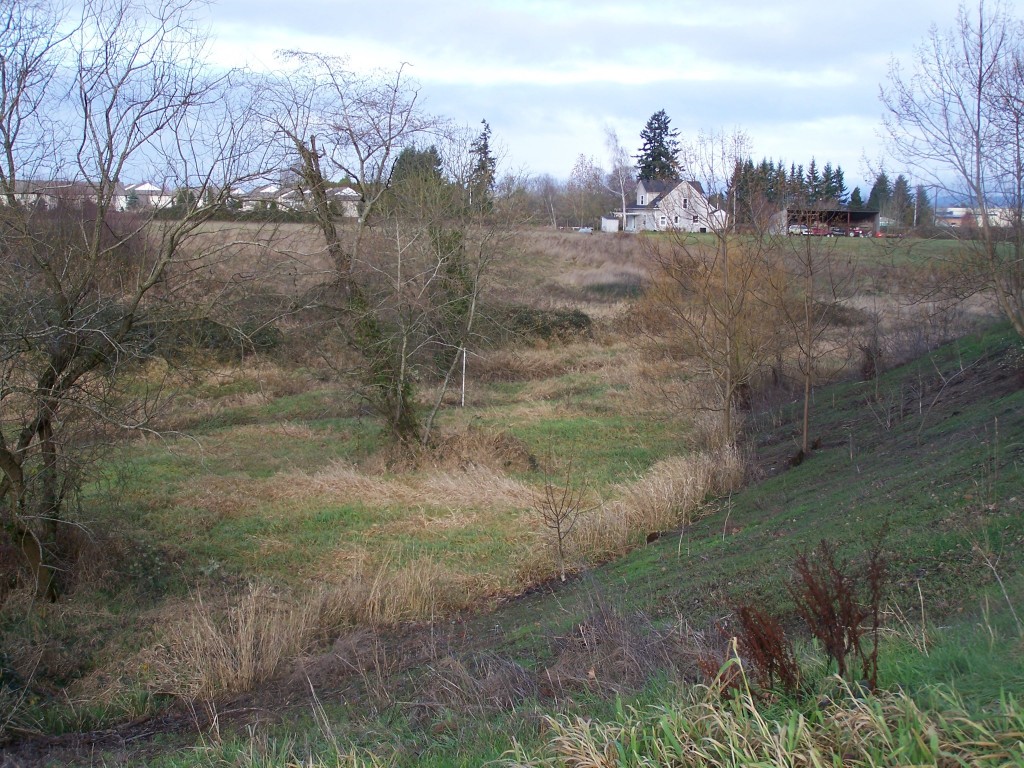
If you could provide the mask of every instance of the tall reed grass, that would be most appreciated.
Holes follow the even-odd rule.
[[[645,710],[619,709],[617,722],[599,722],[583,716],[555,716],[546,718],[548,736],[543,755],[536,755],[519,745],[502,765],[519,767],[568,766],[575,768],[610,768],[614,766],[643,766],[708,768],[742,766],[878,768],[885,766],[1009,766],[1024,765],[1024,710],[1017,699],[1005,695],[991,713],[979,718],[966,711],[960,699],[946,693],[942,710],[924,711],[904,692],[863,697],[846,687],[840,702],[801,710],[795,706],[775,708],[769,713],[747,689],[725,700],[720,689],[699,687],[688,690],[678,702]]]
[[[604,503],[600,508],[580,521],[570,539],[578,557],[586,561],[594,561],[621,554],[642,542],[651,533],[673,530],[689,524],[698,517],[707,498],[726,494],[739,488],[745,475],[745,464],[739,449],[730,446],[713,452],[704,452],[668,458],[655,464],[648,473],[631,483],[621,484],[616,488],[617,499]]]

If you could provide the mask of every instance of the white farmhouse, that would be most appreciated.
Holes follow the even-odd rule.
[[[727,215],[710,204],[699,181],[672,181],[642,180],[637,183],[635,206],[628,206],[624,213],[625,232],[654,231],[675,231],[698,232],[720,231],[727,225]]]
[[[168,207],[174,203],[174,193],[157,186],[150,182],[142,182],[127,185],[118,191],[118,200],[115,205],[119,210],[134,209],[152,209]]]
[[[338,215],[347,218],[355,218],[359,216],[359,205],[361,201],[361,196],[359,192],[350,186],[335,187],[328,190],[328,197],[335,207]]]

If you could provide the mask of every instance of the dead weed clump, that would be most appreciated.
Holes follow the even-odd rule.
[[[541,691],[547,695],[561,696],[575,690],[587,689],[613,695],[638,691],[655,675],[667,673],[676,679],[683,671],[679,665],[684,658],[684,637],[674,628],[657,631],[642,613],[626,615],[599,600],[592,614],[574,627],[571,633],[556,640],[556,662],[541,673]]]
[[[465,609],[482,595],[463,578],[429,558],[419,558],[403,563],[387,558],[373,566],[357,564],[344,580],[312,590],[300,596],[260,584],[250,584],[238,598],[209,600],[197,593],[177,616],[166,615],[162,642],[145,654],[140,664],[152,671],[151,688],[191,702],[210,703],[221,697],[247,691],[275,676],[284,666],[323,643],[343,627],[357,625],[368,628],[392,626],[404,621],[419,620]],[[354,662],[362,669],[364,660]]]
[[[245,691],[270,678],[288,661],[309,648],[312,643],[342,621],[333,596],[326,592],[315,593],[302,600],[262,584],[251,584],[234,604],[225,605],[204,600],[201,594],[194,595],[185,618],[168,626],[163,643],[154,652],[154,688],[189,701],[211,701],[217,697]]]
[[[469,608],[475,600],[482,596],[479,587],[470,584],[468,576],[456,572],[430,558],[421,557],[402,563],[399,554],[392,553],[376,564],[356,563],[350,575],[335,585],[332,590],[333,601],[341,613],[357,624],[371,626],[387,626],[410,620],[420,620]]]
[[[452,655],[445,656],[430,665],[424,683],[416,697],[417,705],[430,713],[450,711],[484,713],[513,709],[522,702],[537,695],[538,689],[534,676],[519,664],[493,654],[480,654],[461,659]]]
[[[468,365],[467,375],[473,380],[482,383],[518,382],[542,380],[561,376],[568,372],[570,367],[565,355],[561,353],[541,348],[521,348],[519,349],[500,349],[473,356]]]
[[[458,474],[436,472],[408,484],[408,493],[402,494],[401,503],[408,505],[422,504],[444,508],[477,508],[483,506],[490,508],[522,509],[528,507],[532,498],[532,490],[526,484],[499,472],[486,467],[475,467]]]
[[[430,454],[433,466],[438,469],[456,469],[465,470],[471,467],[486,467],[502,471],[525,472],[537,469],[538,462],[526,442],[505,431],[488,430],[470,425],[466,430],[441,435]]]

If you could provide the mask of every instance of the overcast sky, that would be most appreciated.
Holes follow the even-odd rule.
[[[653,113],[664,108],[684,141],[703,131],[743,129],[750,137],[754,156],[805,164],[811,159],[843,166],[849,188],[862,183],[882,157],[880,90],[893,56],[907,60],[933,23],[944,29],[953,24],[959,0],[861,0],[855,3],[826,0],[658,0],[433,0],[292,0],[214,0],[209,9],[215,62],[231,66],[274,67],[274,50],[292,48],[348,56],[352,69],[394,68],[406,61],[421,87],[427,110],[475,127],[486,117],[504,153],[504,169],[567,177],[580,152],[608,167],[603,130],[610,125],[631,154],[640,147],[639,132]],[[894,174],[903,170],[890,158],[885,167]]]

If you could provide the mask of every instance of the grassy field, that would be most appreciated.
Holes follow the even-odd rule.
[[[0,722],[19,761],[139,765],[524,765],[701,764],[681,747],[689,724],[711,714],[752,743],[759,727],[769,751],[774,725],[799,713],[810,726],[794,730],[793,743],[824,751],[848,738],[839,714],[855,718],[859,703],[835,713],[822,701],[842,699],[812,642],[796,631],[807,684],[796,699],[753,692],[733,705],[700,688],[699,658],[715,645],[736,601],[755,600],[798,629],[786,588],[795,556],[827,537],[855,562],[871,541],[880,541],[890,563],[877,709],[860,712],[861,721],[909,735],[936,733],[951,755],[979,734],[956,735],[956,716],[996,717],[993,754],[1011,754],[1024,678],[1020,625],[1024,542],[1022,354],[1019,339],[1001,325],[978,329],[982,305],[952,308],[942,319],[910,302],[926,263],[952,255],[946,242],[836,240],[833,246],[858,279],[858,300],[881,308],[872,321],[885,336],[890,369],[870,382],[852,378],[815,388],[812,431],[819,448],[796,464],[797,395],[784,387],[763,392],[746,418],[743,455],[718,452],[702,443],[696,415],[664,408],[649,354],[630,331],[629,312],[649,273],[637,239],[535,232],[524,237],[522,253],[496,276],[492,301],[527,295],[534,306],[582,308],[594,322],[591,331],[562,341],[522,340],[483,351],[470,364],[465,408],[446,408],[435,445],[410,456],[387,448],[376,425],[348,390],[308,360],[212,361],[174,382],[181,394],[163,417],[163,437],[136,441],[109,462],[81,498],[84,565],[71,594],[57,607],[32,607],[27,589],[14,593],[2,608],[4,686]],[[546,487],[574,490],[587,510],[568,539],[571,579],[560,584],[552,533],[537,514]],[[864,755],[884,754],[884,745],[865,737]],[[907,749],[902,762],[928,759]]]

